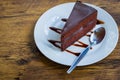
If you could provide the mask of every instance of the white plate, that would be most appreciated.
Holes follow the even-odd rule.
[[[35,26],[34,32],[34,36],[35,42],[38,48],[42,53],[43,54],[48,58],[53,61],[57,62],[57,63],[65,65],[69,65],[70,66],[75,58],[76,58],[76,56],[65,51],[63,52],[61,52],[59,48],[57,48],[47,41],[50,39],[57,40],[59,39],[60,35],[56,33],[49,29],[49,27],[53,26],[56,27],[61,28],[63,27],[65,23],[61,21],[61,18],[68,18],[75,3],[74,2],[72,3],[67,3],[59,5],[56,6],[50,9],[43,14],[38,20]],[[91,4],[85,3],[85,4],[93,7],[98,10],[98,19],[104,21],[105,23],[101,25],[96,26],[95,28],[96,28],[101,26],[105,28],[106,32],[105,38],[103,40],[100,44],[93,47],[93,49],[89,51],[85,57],[81,60],[77,66],[83,66],[92,64],[97,62],[103,59],[109,55],[114,49],[118,41],[118,35],[119,37],[118,29],[116,23],[112,17],[104,10],[98,7]],[[68,48],[70,51],[77,52],[81,52],[84,48],[77,47],[73,46],[72,46]],[[89,44],[88,37],[86,37],[86,36],[79,40],[87,44]]]

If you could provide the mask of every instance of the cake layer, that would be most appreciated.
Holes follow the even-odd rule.
[[[64,42],[61,43],[61,49],[62,51],[65,50],[65,49],[76,41],[80,39],[82,37],[86,35],[86,32],[89,32],[92,28],[93,30],[93,28],[96,24],[97,21],[95,20],[90,22],[89,21],[89,25],[88,23],[85,27],[84,25],[84,30],[79,29],[78,31],[77,31],[69,37],[65,38]]]

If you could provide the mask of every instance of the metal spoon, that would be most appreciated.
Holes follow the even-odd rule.
[[[92,33],[94,34],[91,34],[89,41],[90,41],[90,45],[77,57],[76,58],[69,69],[68,69],[67,73],[69,74],[70,73],[75,69],[77,65],[82,59],[90,49],[90,47],[99,43],[102,41],[105,35],[105,29],[102,27],[101,27],[97,29]]]

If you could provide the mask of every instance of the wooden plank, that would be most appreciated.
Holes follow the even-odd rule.
[[[93,80],[119,80],[120,78],[120,38],[116,47],[110,56],[109,56],[103,60],[95,64],[89,66],[81,67],[77,67],[75,71],[68,75],[66,71],[69,67],[61,65],[51,61],[41,54],[41,53],[37,48],[34,41],[33,34],[35,24],[38,19],[45,11],[54,6],[63,3],[76,1],[74,0],[1,0],[0,3],[0,53],[0,80],[88,80],[86,79]],[[90,3],[98,6],[104,9],[110,13],[116,21],[118,25],[118,29],[120,30],[120,1],[118,0],[105,0],[103,1],[99,0],[84,0],[84,2]]]

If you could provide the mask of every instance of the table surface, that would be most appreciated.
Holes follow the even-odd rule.
[[[66,72],[69,67],[67,66],[61,65],[51,61],[41,54],[41,53],[37,48],[34,41],[33,31],[34,31],[35,24],[38,19],[45,11],[54,6],[62,3],[74,1],[76,0],[1,0],[0,3],[0,53],[0,80],[88,80],[86,79],[93,80],[120,80],[120,38],[117,45],[113,52],[106,58],[99,62],[92,65],[81,67],[77,67],[71,74],[67,74]],[[104,9],[110,13],[118,24],[118,28],[120,31],[120,1],[118,0],[84,0],[84,2],[90,3],[98,6]]]

